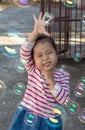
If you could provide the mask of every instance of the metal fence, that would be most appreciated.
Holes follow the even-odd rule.
[[[82,56],[80,57],[85,57],[85,48],[84,44],[85,40],[85,0],[41,0],[40,5],[40,12],[41,10],[44,14],[45,12],[52,13],[54,15],[54,19],[50,25],[46,27],[55,41],[56,43],[58,53],[59,51],[60,56],[68,57],[72,57],[77,53],[78,53]]]

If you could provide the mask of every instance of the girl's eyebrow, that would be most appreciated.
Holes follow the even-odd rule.
[[[36,52],[35,55],[39,55],[43,53],[41,52]]]
[[[37,54],[42,54],[42,52],[37,52],[34,54],[39,55]],[[52,51],[52,49],[47,49],[49,50],[45,50],[47,51],[45,52]]]
[[[41,55],[43,53],[41,52],[35,52],[35,55]],[[46,52],[51,51],[53,50],[51,49],[47,50],[46,51]]]

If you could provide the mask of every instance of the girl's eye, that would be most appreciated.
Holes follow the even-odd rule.
[[[37,57],[42,57],[42,55],[38,55]]]
[[[49,51],[48,50],[47,54],[51,54],[53,52]]]

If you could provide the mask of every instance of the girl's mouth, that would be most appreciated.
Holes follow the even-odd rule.
[[[47,62],[42,65],[48,67],[49,67],[51,63],[52,62]]]

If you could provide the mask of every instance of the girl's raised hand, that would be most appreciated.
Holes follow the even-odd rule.
[[[34,23],[35,21],[34,26],[34,30],[32,31],[37,32],[35,33],[39,35],[44,34],[50,36],[50,35],[46,30],[45,23],[43,22],[44,16],[42,18],[42,12],[41,12],[38,19],[37,19],[35,15],[33,13]]]

